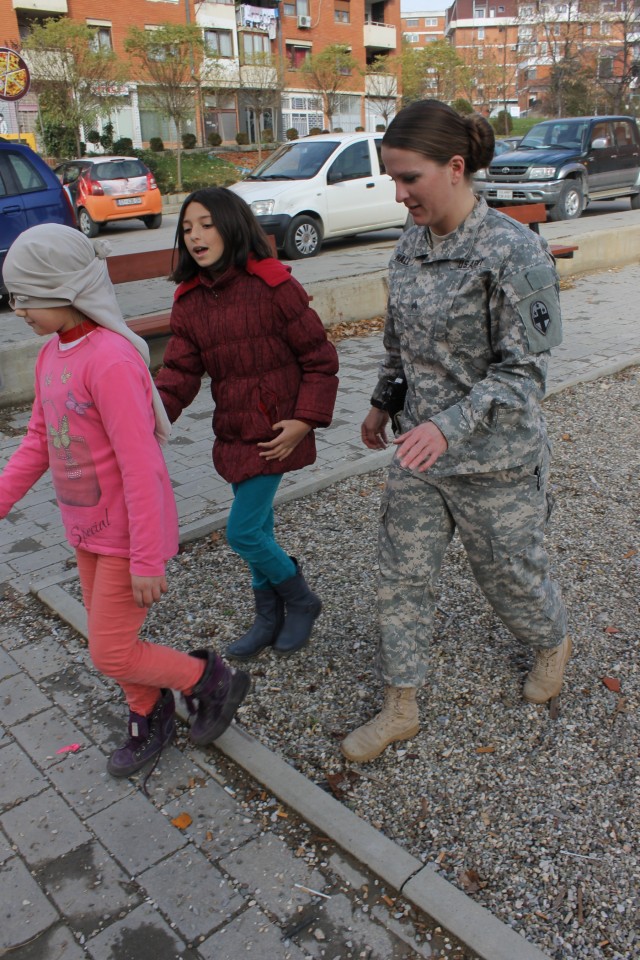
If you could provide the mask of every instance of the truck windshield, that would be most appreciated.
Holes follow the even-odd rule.
[[[519,149],[547,149],[551,147],[573,149],[581,149],[588,124],[584,121],[556,120],[556,121],[543,122],[531,128],[519,144]]]
[[[316,142],[304,140],[283,145],[257,167],[245,180],[253,181],[258,180],[302,180],[311,178],[316,175],[326,160],[336,149],[339,145],[338,141],[326,141]]]

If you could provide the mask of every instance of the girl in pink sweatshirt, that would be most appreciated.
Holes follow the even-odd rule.
[[[90,241],[78,231],[55,223],[30,228],[18,237],[7,254],[2,274],[13,310],[39,335],[56,334],[43,346],[36,363],[34,404],[26,435],[0,475],[0,517],[4,517],[50,467],[68,541],[75,548],[83,597],[88,616],[90,653],[95,667],[121,684],[129,707],[128,740],[110,756],[107,769],[114,777],[129,776],[157,757],[175,733],[175,708],[172,688],[183,692],[196,715],[189,735],[196,744],[209,744],[226,729],[249,689],[248,674],[230,669],[213,650],[198,650],[189,654],[142,640],[138,635],[148,608],[167,591],[165,563],[178,549],[177,511],[160,443],[169,438],[169,423],[148,371],[148,348],[124,323],[104,262]]]

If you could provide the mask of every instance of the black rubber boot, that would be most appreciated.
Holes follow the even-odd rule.
[[[306,646],[309,640],[315,620],[321,612],[322,604],[318,596],[311,591],[302,575],[300,567],[293,557],[298,572],[292,577],[273,587],[285,603],[285,622],[273,646],[274,652],[281,656],[291,655]]]
[[[254,593],[256,616],[253,624],[243,636],[228,646],[226,650],[227,656],[240,660],[247,660],[258,656],[274,643],[284,623],[284,600],[270,587],[266,589],[254,589]]]
[[[171,689],[163,689],[159,700],[151,713],[146,716],[130,712],[128,726],[130,737],[128,741],[111,755],[107,764],[107,770],[113,777],[125,777],[135,773],[160,754],[165,746],[173,739],[175,732],[175,704]]]
[[[190,731],[190,739],[198,745],[206,745],[214,741],[227,729],[240,705],[249,691],[251,682],[248,673],[228,667],[219,655],[212,651],[198,650],[189,655],[207,661],[204,673],[190,696],[185,696],[190,712],[197,712]]]

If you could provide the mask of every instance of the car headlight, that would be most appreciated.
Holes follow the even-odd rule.
[[[255,201],[250,204],[250,207],[255,216],[262,216],[271,215],[273,212],[275,200],[272,199],[268,200],[261,200]]]
[[[530,179],[551,179],[555,177],[556,168],[552,166],[546,166],[534,167],[536,166],[530,168],[528,175]]]
[[[473,180],[486,180],[487,174],[486,168],[483,168],[476,171],[473,175]]]

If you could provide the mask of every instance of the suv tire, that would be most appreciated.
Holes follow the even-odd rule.
[[[317,221],[308,215],[300,215],[292,219],[284,239],[284,251],[288,259],[301,259],[316,256],[320,249],[322,240],[320,227]]]
[[[162,221],[162,214],[152,215],[146,216],[142,218],[145,225],[148,229],[157,229],[161,227]]]
[[[581,183],[577,180],[567,180],[563,186],[557,201],[550,209],[550,217],[555,221],[576,219],[579,218],[584,208],[584,196]]]
[[[85,208],[81,208],[78,212],[78,225],[82,233],[89,238],[93,238],[97,236],[99,232],[100,226],[89,214]]]

